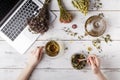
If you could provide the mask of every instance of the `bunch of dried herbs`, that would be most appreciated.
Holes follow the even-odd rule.
[[[60,22],[63,23],[70,23],[71,22],[73,18],[72,14],[67,11],[63,6],[61,0],[57,0],[60,10]]]
[[[32,16],[32,17],[28,19],[27,23],[29,26],[29,31],[33,32],[34,33],[43,33],[47,31],[48,31],[49,27],[48,28],[49,24],[49,13],[48,6],[51,0],[45,0],[45,4],[44,2],[43,6],[39,11],[38,15],[36,16]]]
[[[89,6],[90,4],[90,0],[72,0],[72,3],[74,7],[75,7],[81,12],[85,15],[88,13]]]

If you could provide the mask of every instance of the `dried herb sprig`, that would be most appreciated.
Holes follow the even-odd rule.
[[[92,43],[95,48],[98,49],[98,50],[100,54],[102,50],[101,47],[101,42],[103,38],[104,40],[102,41],[105,41],[107,43],[112,41],[111,36],[108,34],[104,36],[102,36],[94,40],[92,40]]]
[[[112,41],[111,37],[108,33],[107,35],[99,37],[96,39],[92,40],[92,45],[96,48],[99,53],[101,53],[103,51],[101,47],[101,42],[102,40],[106,42],[107,43]],[[80,35],[76,32],[73,32],[70,28],[66,27],[65,26],[62,30],[66,32],[67,34],[71,36],[76,37],[80,40],[84,38],[86,38],[84,37],[88,35],[86,32],[84,35]],[[92,47],[89,47],[87,48],[88,54],[92,51]]]
[[[103,7],[102,6],[101,0],[93,0],[94,2],[91,1],[91,9],[94,10],[98,10]]]
[[[106,36],[102,36],[102,37],[107,44],[110,40],[111,43],[112,40],[110,35],[108,33]]]
[[[82,39],[87,35],[80,35],[76,32],[73,32],[70,28],[64,27],[62,30],[66,32],[67,34],[71,36],[76,37],[80,40]]]
[[[90,1],[88,0],[72,0],[72,3],[74,7],[75,7],[85,15],[88,13],[89,5],[90,5]]]
[[[97,52],[101,53],[102,52],[101,45],[101,40],[98,38],[92,41],[93,46],[99,51]]]
[[[71,22],[73,18],[72,14],[67,11],[63,6],[61,2],[61,0],[57,0],[58,2],[58,3],[60,10],[60,22],[65,23],[70,23]]]
[[[92,41],[93,46],[94,46],[98,49],[102,48],[101,47],[100,44],[101,46],[101,40],[97,38],[97,39]]]
[[[68,35],[76,37],[74,36],[77,36],[78,33],[76,32],[72,32],[74,31],[70,30],[70,28],[64,27],[63,29]]]

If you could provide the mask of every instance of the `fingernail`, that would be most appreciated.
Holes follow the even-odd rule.
[[[42,46],[43,49],[45,46]]]
[[[38,45],[37,48],[40,48]]]

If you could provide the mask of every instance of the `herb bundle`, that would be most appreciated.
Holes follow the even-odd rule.
[[[72,3],[74,7],[75,7],[85,15],[88,13],[89,6],[90,2],[89,0],[72,0]]]
[[[72,14],[67,11],[63,6],[61,2],[61,0],[57,0],[59,8],[60,8],[60,22],[63,23],[70,23],[71,22],[73,18]]]

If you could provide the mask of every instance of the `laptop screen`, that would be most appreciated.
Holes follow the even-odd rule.
[[[2,20],[12,9],[20,0],[0,0],[0,24]]]

